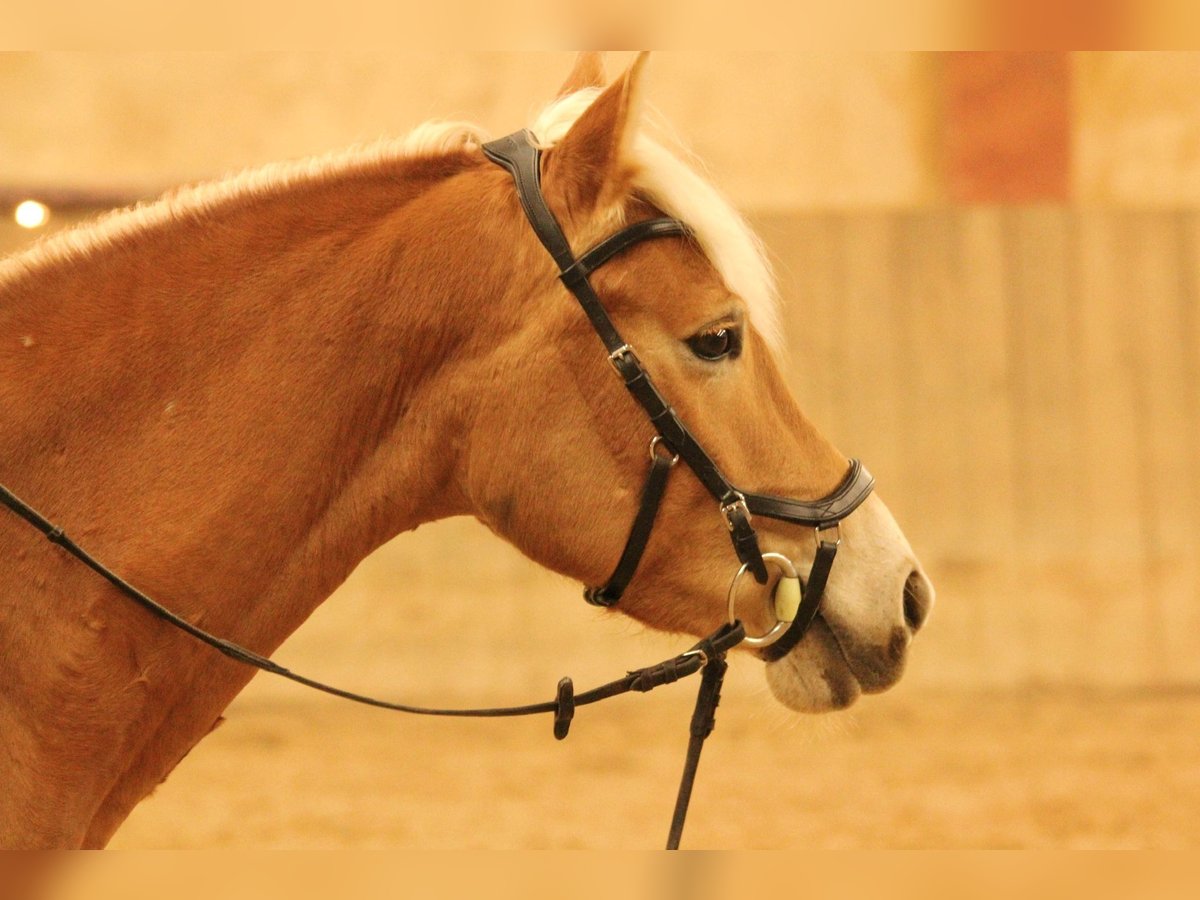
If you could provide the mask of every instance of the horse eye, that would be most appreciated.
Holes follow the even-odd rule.
[[[686,340],[692,352],[701,359],[709,361],[716,361],[731,355],[736,357],[740,349],[740,336],[735,328],[720,328],[699,333]]]

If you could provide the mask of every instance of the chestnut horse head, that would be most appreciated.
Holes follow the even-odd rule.
[[[733,482],[757,493],[815,500],[830,494],[846,478],[849,462],[801,414],[780,373],[774,285],[761,246],[738,215],[686,165],[638,129],[643,56],[614,84],[602,89],[597,62],[584,56],[560,97],[530,129],[542,149],[541,192],[577,255],[621,226],[668,214],[687,224],[690,236],[640,242],[592,273],[591,283],[604,308],[696,438]],[[534,559],[591,585],[602,584],[619,557],[639,504],[654,427],[615,377],[592,325],[558,282],[510,187],[502,185],[495,215],[515,224],[518,257],[535,276],[520,324],[496,343],[494,378],[480,388],[486,398],[475,424],[466,481],[478,516]],[[846,706],[862,692],[883,691],[901,675],[908,645],[932,603],[932,590],[895,522],[878,497],[870,497],[840,525],[841,549],[818,617],[807,636],[782,657],[768,654],[767,678],[777,698],[794,709],[815,710]],[[731,576],[738,566],[720,510],[697,476],[674,477],[641,563],[617,608],[654,627],[705,635],[723,621]],[[761,548],[803,565],[812,560],[818,542],[813,529],[755,518]],[[739,593],[738,612],[751,632],[766,632],[776,624],[768,600],[779,572],[766,585]]]

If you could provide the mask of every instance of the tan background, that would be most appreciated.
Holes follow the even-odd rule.
[[[570,54],[481,52],[395,53],[0,53],[0,184],[100,185],[158,188],[282,158],[300,156],[404,131],[429,118],[470,118],[501,134],[519,125],[553,93],[570,61]],[[941,180],[931,133],[937,127],[939,55],[916,53],[663,53],[656,55],[650,99],[688,141],[732,198],[750,210],[906,208],[938,199]],[[1079,201],[1174,207],[1200,203],[1200,106],[1194,101],[1200,78],[1200,56],[1186,52],[1072,53],[1075,119],[1073,179]],[[629,56],[613,54],[612,70]]]
[[[1001,721],[982,726],[961,752],[976,753],[1024,728],[1049,741],[1071,722],[1097,742],[1134,742],[1116,770],[1133,771],[1148,730],[1171,727],[1184,745],[1199,733],[1194,696],[1200,677],[1200,109],[1200,56],[1193,54],[1072,54],[1072,203],[1014,206],[948,204],[939,148],[941,63],[937,54],[665,54],[657,60],[650,97],[759,227],[777,262],[784,291],[793,385],[806,408],[844,450],[865,459],[941,591],[933,620],[917,642],[907,681],[861,716],[865,731],[918,755],[906,728],[935,701],[962,714],[924,723],[931,740],[948,742],[905,778],[939,779],[977,702],[969,691],[1003,689]],[[0,194],[70,187],[102,194],[145,194],[171,183],[404,131],[430,116],[472,118],[499,134],[518,126],[552,93],[571,62],[566,54],[266,54],[4,55],[0,64]],[[282,660],[363,689],[450,703],[538,698],[568,671],[584,685],[677,645],[583,606],[576,585],[540,571],[475,524],[461,519],[424,528],[380,550],[280,653]],[[945,811],[970,807],[970,786],[930,812],[942,827],[898,836],[894,822],[850,820],[841,844],[876,843],[1177,844],[1190,841],[1184,821],[1200,820],[1200,775],[1193,764],[1161,761],[1140,771],[1193,805],[1146,831],[1147,811],[1116,820],[1079,813],[1066,830],[1048,827],[1057,807],[1026,807],[1023,826],[985,828],[1013,810],[983,806],[971,825]],[[739,739],[757,747],[755,726],[785,719],[763,696],[758,667],[743,660],[734,668],[734,691],[751,712]],[[258,679],[241,703],[249,716],[297,702],[293,688]],[[139,832],[141,843],[189,841],[156,819]],[[508,823],[518,843],[556,843],[554,832]],[[754,831],[704,831],[711,844],[752,843]],[[221,819],[201,835],[209,844],[246,835]],[[1033,714],[1019,700],[1034,686],[1058,692]],[[1066,793],[1077,804],[1109,776],[1100,770]],[[405,840],[459,833],[436,817]],[[267,844],[323,840],[266,830],[258,836]],[[4,223],[0,250],[29,238]],[[1169,690],[1184,698],[1176,708],[1153,706]],[[352,728],[374,735],[378,720],[354,718]],[[505,754],[526,754],[485,728]],[[1083,777],[1069,766],[1046,784]],[[1112,804],[1140,796],[1140,781]]]

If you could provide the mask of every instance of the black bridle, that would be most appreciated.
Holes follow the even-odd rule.
[[[513,707],[445,709],[390,702],[338,688],[297,673],[231,641],[215,636],[170,610],[103,565],[35,509],[0,483],[0,503],[153,615],[235,661],[332,695],[378,708],[428,716],[497,718],[542,714],[553,714],[555,738],[567,737],[576,708],[633,691],[644,692],[698,673],[703,673],[690,728],[690,740],[668,838],[668,849],[678,848],[703,744],[713,729],[727,663],[725,654],[744,641],[764,648],[759,652],[768,659],[779,659],[801,639],[818,611],[839,541],[823,536],[862,503],[873,488],[873,479],[856,459],[838,489],[819,501],[805,501],[740,491],[730,482],[660,394],[631,346],[623,340],[587,279],[591,272],[620,252],[646,238],[690,235],[688,227],[674,218],[657,218],[630,225],[576,258],[540,191],[540,153],[525,131],[483,145],[484,154],[513,174],[519,198],[534,231],[559,267],[561,280],[577,299],[609,353],[609,359],[658,432],[650,445],[651,466],[637,513],[622,555],[606,585],[585,590],[586,600],[600,606],[614,606],[636,573],[655,521],[671,468],[681,458],[718,503],[742,566],[730,587],[729,622],[684,652],[661,663],[636,670],[596,688],[576,695],[571,678],[560,680],[555,700]],[[782,621],[767,635],[750,639],[734,614],[734,589],[740,576],[749,570],[760,584],[768,581],[766,559],[780,556],[761,552],[752,522],[752,514],[815,528],[818,546],[798,610],[790,623]]]
[[[637,222],[610,236],[576,258],[561,227],[545,201],[540,186],[541,152],[525,130],[483,145],[483,153],[512,174],[522,206],[531,227],[560,270],[560,280],[577,299],[630,394],[645,411],[658,435],[650,444],[651,465],[639,509],[619,561],[605,585],[585,589],[587,602],[603,606],[615,606],[634,575],[643,555],[674,463],[682,459],[720,506],[737,558],[761,585],[768,581],[768,572],[751,518],[754,514],[816,529],[817,549],[797,613],[786,630],[776,632],[760,653],[769,660],[781,658],[801,640],[817,613],[841,537],[827,540],[825,533],[833,530],[868,497],[875,481],[858,460],[852,460],[849,471],[836,490],[818,501],[805,501],[739,490],[723,473],[658,390],[632,346],[622,337],[589,282],[589,275],[614,256],[641,241],[652,238],[690,236],[688,225],[674,218],[657,218]],[[730,592],[731,622],[734,596]]]

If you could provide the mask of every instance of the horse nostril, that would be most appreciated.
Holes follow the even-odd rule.
[[[905,583],[903,593],[903,610],[906,623],[914,633],[920,629],[926,620],[932,605],[933,599],[932,588],[927,578],[915,568],[909,575]]]

